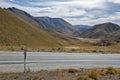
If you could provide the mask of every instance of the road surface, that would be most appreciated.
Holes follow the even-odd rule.
[[[86,68],[103,67],[109,67],[107,66],[119,67],[120,69],[120,54],[109,54],[105,53],[107,54],[96,53],[98,54],[94,53],[66,53],[44,52],[27,52],[27,57],[26,64],[27,68],[31,69],[32,70],[50,69],[60,69],[77,68]],[[24,65],[23,66],[24,57],[23,52],[17,52],[13,51],[15,52],[7,51],[0,51],[0,71],[23,71]]]

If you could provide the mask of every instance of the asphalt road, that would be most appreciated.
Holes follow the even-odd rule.
[[[95,54],[97,53],[62,53],[46,52],[27,52],[26,67],[31,69],[32,70],[50,69],[58,69],[75,68],[87,68],[102,67],[106,67],[110,66],[115,67],[119,67],[120,69],[120,54],[112,54],[104,53],[106,54],[99,53]],[[13,51],[15,52],[7,51],[0,51],[0,71],[23,71],[24,65],[23,66],[24,58],[23,52],[17,52]]]

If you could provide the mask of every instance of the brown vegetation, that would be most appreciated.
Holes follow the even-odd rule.
[[[59,70],[61,69],[53,70],[45,70],[35,71],[37,72],[33,71],[29,70],[30,71],[26,71],[26,73],[18,72],[13,72],[13,73],[11,72],[7,73],[9,72],[0,73],[0,80],[120,80],[120,68],[117,68],[110,67],[106,68],[102,68],[86,69],[69,69]]]

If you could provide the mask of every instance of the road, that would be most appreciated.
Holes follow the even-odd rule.
[[[119,67],[120,69],[120,54],[105,54],[97,53],[99,54],[93,53],[64,53],[42,52],[27,52],[27,58],[26,62],[27,64],[26,66],[32,70],[50,69],[60,69],[77,68],[86,68],[103,67],[109,67],[107,66]],[[23,71],[24,66],[23,65],[24,58],[23,53],[24,52],[17,52],[13,51],[15,52],[7,51],[0,51],[0,71]]]

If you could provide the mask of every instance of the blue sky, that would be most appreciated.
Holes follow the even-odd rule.
[[[120,24],[120,0],[0,0],[0,6],[4,8],[13,7],[15,7],[25,11],[29,13],[34,16],[45,16],[54,17],[58,17],[62,18],[66,20],[74,25],[79,24],[84,24],[93,25],[106,22],[113,22],[119,24]]]

